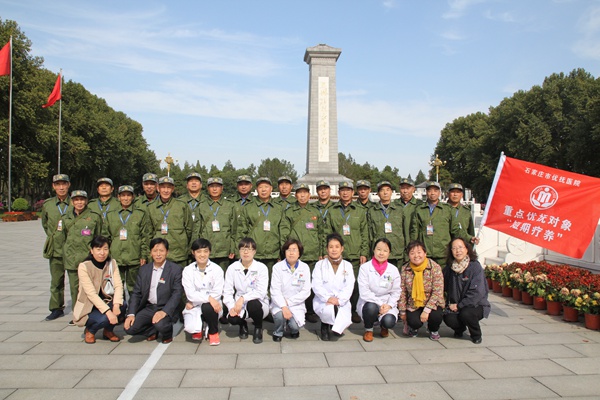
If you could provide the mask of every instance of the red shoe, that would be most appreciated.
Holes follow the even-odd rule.
[[[157,339],[157,335],[156,334],[152,334],[154,335],[150,335],[149,338],[148,336],[146,340],[149,341],[155,341]]]
[[[164,344],[168,344],[172,342],[173,340],[172,336],[171,338],[163,339],[162,342]]]
[[[115,334],[111,331],[104,329],[103,334],[103,338],[112,342],[119,342],[121,339]]]
[[[220,344],[220,340],[219,333],[214,333],[216,334],[210,334],[208,335],[209,339],[209,342],[210,346],[216,346]]]
[[[373,331],[365,331],[363,336],[363,340],[366,342],[372,342],[373,340]]]
[[[203,332],[199,332],[191,335],[192,339],[192,340],[197,341],[201,341],[203,337]]]
[[[84,332],[84,339],[85,343],[89,344],[93,344],[96,342],[95,335],[87,330],[87,327]]]
[[[389,335],[389,330],[387,328],[383,327],[381,327],[380,336],[383,338],[387,338]]]

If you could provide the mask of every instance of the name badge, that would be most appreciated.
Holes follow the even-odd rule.
[[[59,220],[58,223],[57,227],[57,231],[62,231],[63,229],[63,227],[62,220]]]
[[[164,278],[161,277],[159,281],[157,282],[160,284],[165,284],[165,282]]]
[[[426,230],[426,234],[429,236],[433,235],[434,231],[434,228],[432,224],[428,224]]]
[[[165,235],[168,234],[168,225],[167,223],[163,223],[161,226],[161,234]]]
[[[384,225],[384,232],[387,233],[392,233],[392,224],[390,222],[386,222]]]
[[[346,224],[344,224],[343,227],[343,235],[347,236],[350,235],[350,225]]]
[[[263,230],[266,231],[270,231],[270,222],[269,220],[265,220],[263,224]]]
[[[219,232],[220,230],[220,224],[218,220],[213,220],[212,223],[212,231],[215,232]]]
[[[292,280],[292,286],[299,286],[300,284],[299,279],[298,277],[294,277]]]
[[[195,214],[192,213],[192,218],[194,222],[195,220],[195,216],[196,218]]]
[[[81,235],[84,236],[91,236],[91,231],[90,229],[86,227],[86,228],[81,230]]]
[[[383,288],[387,288],[388,286],[388,281],[383,279],[380,279],[379,283],[379,287]]]
[[[128,236],[128,233],[126,228],[122,228],[121,230],[120,228],[119,234],[120,240],[127,240]]]
[[[310,222],[307,222],[305,225],[308,230],[314,229],[314,223]]]

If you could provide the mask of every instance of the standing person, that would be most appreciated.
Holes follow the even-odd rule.
[[[65,232],[65,240],[63,248],[63,257],[65,269],[68,275],[70,291],[72,300],[72,309],[76,303],[79,283],[77,270],[80,263],[88,256],[91,242],[94,237],[101,235],[102,229],[102,217],[88,208],[88,197],[86,192],[82,190],[74,190],[71,194],[72,207],[68,211],[63,217],[62,225]],[[71,320],[69,324],[73,324]]]
[[[317,262],[312,275],[312,288],[315,294],[313,305],[315,311],[321,320],[321,340],[330,341],[330,330],[340,336],[351,323],[352,306],[350,300],[354,288],[355,278],[353,271],[352,264],[343,259],[344,243],[342,236],[334,232],[327,236],[326,241],[327,257]]]
[[[149,203],[150,203],[156,199],[158,195],[158,178],[156,174],[152,173],[147,173],[143,175],[142,182],[143,193],[135,199],[134,208],[142,208],[145,210]]]
[[[411,224],[411,230],[410,239],[419,241],[423,243],[429,257],[434,260],[437,264],[445,266],[446,256],[446,249],[452,238],[459,237],[463,234],[457,220],[452,217],[451,209],[449,205],[440,202],[441,187],[439,183],[431,181],[426,183],[427,202],[420,205],[416,208]],[[475,237],[469,236],[469,240]]]
[[[175,186],[173,178],[165,176],[159,179],[159,197],[148,206],[148,214],[152,232],[150,237],[157,238],[162,238],[168,240],[170,247],[168,254],[169,260],[181,266],[186,265],[193,231],[193,222],[190,209],[184,201],[174,198],[173,194]]]
[[[226,272],[223,296],[223,301],[229,310],[228,319],[230,324],[239,326],[239,339],[248,339],[248,330],[247,319],[251,318],[254,324],[253,341],[256,345],[263,342],[262,323],[269,311],[269,300],[267,295],[269,275],[266,265],[254,259],[257,249],[257,243],[252,238],[242,238],[239,243],[238,247],[241,258],[229,266]]]
[[[319,260],[323,258],[324,252],[324,229],[320,214],[319,209],[309,202],[310,198],[309,186],[303,183],[298,183],[295,187],[295,194],[297,201],[289,208],[285,212],[280,225],[280,232],[281,240],[285,242],[290,239],[295,239],[302,243],[303,249],[303,253],[302,257],[304,262],[309,265],[311,274],[314,269],[314,264]],[[314,311],[312,301],[314,297],[314,292],[305,301],[306,311],[306,321],[314,323],[319,320]]]
[[[389,330],[395,326],[398,316],[398,303],[400,296],[400,275],[397,267],[388,262],[388,258],[391,253],[392,245],[387,238],[381,238],[375,241],[373,260],[361,265],[358,277],[358,282],[360,295],[357,307],[357,311],[364,321],[365,331],[362,339],[367,342],[373,341],[373,328],[376,321],[381,325],[380,335],[383,339],[389,336]]]
[[[482,266],[477,260],[477,256],[470,244],[460,237],[452,241],[449,246],[449,254],[447,268],[444,269],[444,284],[447,295],[447,311],[443,317],[446,325],[453,329],[455,339],[463,336],[464,332],[468,327],[471,341],[476,344],[480,344],[483,340],[479,321],[489,316],[491,308],[488,298],[488,289]]]
[[[303,247],[301,242],[296,239],[288,239],[283,245],[281,251],[281,261],[274,265],[270,286],[271,302],[271,311],[274,321],[273,341],[281,342],[286,326],[290,329],[292,339],[299,338],[299,329],[304,326],[306,309],[305,302],[311,292],[310,270],[307,264],[299,260],[303,254]]]
[[[50,313],[45,320],[50,321],[58,318],[64,316],[64,301],[65,269],[63,259],[63,248],[65,237],[63,223],[62,219],[66,214],[71,202],[68,192],[70,185],[70,179],[68,175],[64,174],[58,174],[53,176],[52,186],[56,196],[45,200],[42,207],[41,218],[42,225],[47,237],[44,245],[43,256],[49,260],[49,266],[51,279],[50,286],[50,294],[49,307]]]
[[[117,263],[109,256],[108,238],[101,236],[96,236],[91,242],[90,255],[78,266],[79,288],[77,299],[73,312],[73,319],[75,324],[80,327],[85,326],[84,337],[85,343],[92,344],[96,342],[95,335],[98,330],[103,329],[103,339],[118,343],[121,339],[112,331],[118,322],[118,317],[127,310],[124,304],[124,290]],[[106,284],[108,276],[112,283],[112,292]]]
[[[354,190],[352,182],[343,181],[339,185],[339,191],[340,201],[334,204],[330,211],[329,226],[328,232],[336,232],[343,236],[345,244],[344,249],[344,259],[348,260],[352,265],[354,270],[354,276],[357,276],[360,266],[365,263],[369,254],[369,234],[366,214],[362,208],[358,208],[352,201]],[[361,318],[356,311],[355,312],[358,299],[358,284],[356,283],[351,299],[352,307],[352,322],[357,323],[361,322]]]
[[[400,181],[399,188],[400,198],[396,200],[396,204],[402,207],[404,215],[404,227],[403,232],[405,241],[410,241],[410,229],[412,218],[417,207],[423,203],[422,200],[416,198],[414,195],[416,188],[413,180],[408,178],[402,178]],[[405,254],[404,263],[408,260]]]
[[[275,202],[281,205],[284,211],[288,209],[292,205],[294,204],[296,200],[294,196],[291,195],[293,184],[291,177],[287,176],[282,176],[278,178],[278,183],[279,197],[275,198]]]
[[[132,293],[140,266],[145,264],[149,256],[150,226],[146,212],[142,209],[135,208],[133,204],[134,196],[134,190],[132,186],[127,185],[119,186],[118,193],[119,206],[108,213],[103,226],[104,235],[110,240],[110,252],[118,264],[120,275],[124,282],[128,293]]]
[[[323,226],[328,226],[330,208],[333,206],[333,202],[331,200],[331,193],[330,182],[323,180],[321,180],[316,183],[316,187],[317,191],[318,201],[314,203],[318,210],[320,215]]]
[[[356,182],[357,198],[356,203],[358,206],[363,208],[366,213],[374,204],[370,199],[371,187],[371,183],[367,180],[359,180]]]
[[[130,335],[145,335],[147,341],[156,340],[160,334],[163,344],[171,343],[173,339],[173,325],[183,293],[182,280],[182,267],[168,260],[169,244],[166,239],[158,237],[150,240],[150,254],[153,261],[141,267],[139,271],[134,289],[130,299],[127,317],[124,323],[125,332]]]
[[[186,178],[186,185],[187,193],[179,197],[179,199],[185,202],[190,209],[193,222],[192,240],[194,240],[200,236],[200,229],[202,224],[199,205],[204,201],[201,190],[202,190],[202,179],[200,174],[196,172],[190,172]]]
[[[401,293],[398,306],[400,313],[400,317],[404,323],[404,334],[411,337],[417,336],[420,327],[427,322],[431,340],[439,340],[440,336],[438,331],[442,321],[442,314],[444,302],[444,279],[441,267],[434,261],[428,258],[424,244],[418,241],[411,241],[407,247],[409,262],[402,267],[400,272],[401,278]]]
[[[238,219],[238,224],[241,217],[242,207],[248,204],[252,200],[253,196],[251,192],[252,190],[252,178],[248,175],[240,175],[237,179],[237,193],[234,200],[237,219]]]
[[[104,177],[98,179],[96,185],[98,197],[93,199],[89,201],[89,208],[96,213],[102,216],[103,221],[105,220],[108,212],[118,207],[119,203],[113,195],[114,187],[113,182],[110,178]]]
[[[377,186],[380,202],[372,206],[368,212],[368,219],[370,230],[371,243],[380,238],[387,238],[391,243],[392,251],[389,257],[391,263],[395,265],[403,265],[405,257],[405,250],[406,243],[404,235],[404,211],[402,207],[396,203],[391,201],[392,193],[392,184],[388,181],[382,181]]]
[[[193,340],[202,340],[203,334],[203,322],[207,325],[209,345],[215,346],[220,344],[218,325],[219,316],[223,314],[222,299],[224,284],[224,274],[221,268],[210,260],[211,244],[207,239],[199,238],[192,243],[191,251],[196,261],[183,269],[182,282],[187,299],[183,314],[185,331],[191,334]]]
[[[271,197],[272,189],[272,185],[270,179],[266,177],[257,178],[256,184],[257,188],[257,197],[251,200],[249,204],[243,207],[242,215],[239,221],[238,232],[238,238],[251,237],[257,244],[256,259],[268,266],[269,274],[274,264],[278,261],[280,244],[280,236],[279,227],[283,214],[283,210],[281,206],[273,201]]]
[[[452,207],[452,215],[458,221],[460,229],[465,230],[467,234],[473,237],[475,236],[474,222],[471,213],[471,209],[467,206],[461,203],[464,193],[463,185],[456,183],[451,183],[448,190],[448,199],[447,204]],[[474,239],[474,243],[478,244],[479,238]]]

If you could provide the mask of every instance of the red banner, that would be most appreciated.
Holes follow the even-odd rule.
[[[598,198],[600,191],[600,179],[511,158],[501,155],[500,160],[482,224],[488,227],[542,247],[575,258],[581,258],[589,245],[596,230],[600,216],[600,202]]]
[[[8,42],[0,51],[0,76],[5,75],[10,75],[11,60],[10,59],[11,55],[10,42]]]
[[[46,104],[42,105],[43,109],[51,106],[55,104],[56,102],[57,101],[61,99],[61,74],[59,73],[54,87],[50,95]]]

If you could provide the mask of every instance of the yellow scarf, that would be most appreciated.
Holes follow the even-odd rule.
[[[414,265],[411,261],[410,266],[414,274],[412,286],[412,297],[414,302],[414,306],[417,308],[423,307],[426,299],[424,287],[423,276],[423,272],[428,265],[428,259],[427,258],[419,265]]]

